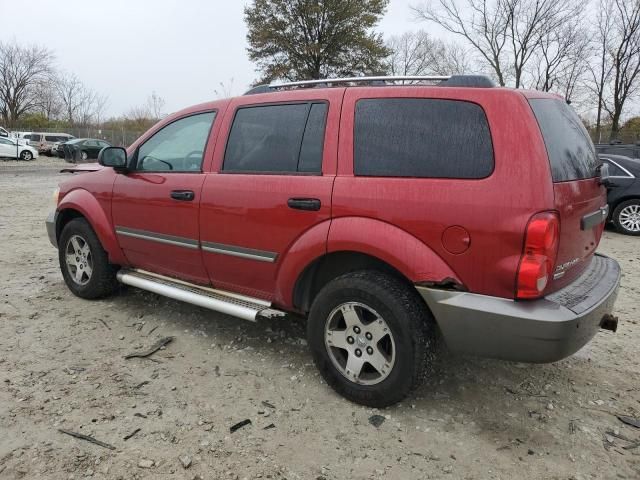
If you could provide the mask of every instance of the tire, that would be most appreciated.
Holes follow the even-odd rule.
[[[80,160],[84,162],[87,161],[88,157],[88,156],[87,152],[83,151],[81,151],[80,154]]]
[[[76,296],[86,299],[95,299],[104,297],[113,293],[118,288],[118,282],[116,278],[117,267],[109,263],[107,254],[89,223],[83,218],[77,218],[70,221],[63,229],[58,242],[60,268],[67,286]],[[70,262],[67,262],[67,255],[70,251],[75,254],[69,256]]]
[[[640,199],[632,199],[620,203],[616,208],[612,216],[612,220],[617,231],[624,234],[635,236],[640,236]]]
[[[24,161],[29,161],[33,160],[33,155],[31,152],[27,150],[23,150],[20,154],[20,159]]]
[[[435,323],[431,314],[415,289],[392,276],[376,271],[359,271],[341,276],[328,283],[319,293],[313,302],[307,323],[307,340],[316,365],[325,380],[336,392],[353,402],[371,407],[383,408],[401,401],[422,383],[432,365],[435,345]],[[347,370],[349,359],[353,360],[353,365],[364,364],[356,381]],[[354,317],[360,320],[359,331],[355,329]],[[369,364],[366,359],[370,359],[383,368],[373,368],[373,363]],[[378,337],[369,338],[372,331]],[[351,318],[349,327],[346,321],[347,317]]]

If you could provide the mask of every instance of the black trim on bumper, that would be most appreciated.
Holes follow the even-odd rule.
[[[58,213],[56,212],[51,212],[47,217],[45,222],[48,236],[51,243],[54,247],[58,248],[57,242],[56,231],[56,225]]]
[[[612,312],[619,287],[621,271],[617,261],[597,254],[583,274],[571,284],[559,291],[542,299],[531,301],[519,301],[464,292],[447,291],[421,287],[416,287],[432,311],[448,346],[454,352],[518,361],[538,363],[552,362],[568,357],[587,344],[600,329],[604,317]]]

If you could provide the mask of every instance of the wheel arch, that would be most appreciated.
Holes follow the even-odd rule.
[[[63,228],[72,220],[76,218],[83,218],[87,221],[94,231],[108,255],[109,261],[114,264],[125,265],[128,263],[120,247],[106,212],[95,197],[87,191],[82,189],[76,189],[66,194],[57,207],[56,228],[56,239],[59,239]]]

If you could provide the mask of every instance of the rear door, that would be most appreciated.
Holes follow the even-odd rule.
[[[112,212],[113,222],[119,243],[130,263],[137,268],[175,277],[201,284],[209,284],[209,279],[203,265],[199,244],[199,204],[205,175],[202,169],[203,160],[207,155],[207,142],[216,113],[215,111],[206,111],[188,115],[175,120],[159,130],[138,147],[132,158],[133,170],[127,174],[117,175],[113,189]]]
[[[534,112],[544,140],[549,159],[554,186],[555,206],[560,216],[560,241],[554,277],[546,292],[552,292],[571,282],[587,267],[599,243],[604,227],[607,209],[606,188],[600,185],[598,170],[600,163],[593,144],[579,117],[565,101],[552,98],[531,98],[529,102]]]
[[[337,149],[337,134],[343,89],[319,90],[311,99],[304,99],[305,92],[260,96],[268,99],[259,104],[252,95],[238,98],[230,105],[221,128],[221,137],[227,140],[218,142],[214,163],[217,172],[208,176],[205,182],[201,204],[201,240],[205,265],[215,287],[270,300],[274,299],[276,274],[292,243],[315,227],[320,238],[327,238],[331,214],[331,194],[335,173]],[[283,96],[292,100],[282,100]]]

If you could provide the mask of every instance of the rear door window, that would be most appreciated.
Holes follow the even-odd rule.
[[[470,102],[438,99],[390,98],[386,99],[364,99],[357,102],[355,114],[354,174],[363,176],[480,179],[492,174],[494,167],[493,149],[489,127],[485,113],[479,105]]]
[[[600,164],[593,144],[586,129],[575,112],[565,101],[558,99],[530,99],[529,101],[534,113],[543,136],[550,163],[553,181],[557,182],[570,181],[591,178],[597,176],[597,169]]]
[[[310,103],[286,104],[242,107],[237,110],[229,136],[224,158],[223,171],[230,172],[274,173],[321,173],[321,168],[327,107],[326,103]]]

